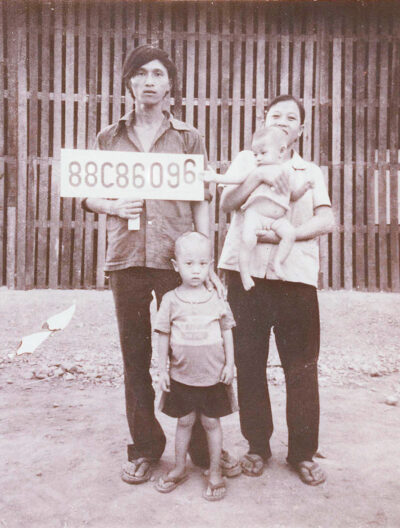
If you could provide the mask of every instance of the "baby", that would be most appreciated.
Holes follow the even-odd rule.
[[[289,173],[290,189],[296,189],[285,193],[279,193],[271,186],[265,183],[258,186],[241,207],[244,216],[239,257],[239,268],[244,289],[249,290],[255,285],[249,271],[251,254],[257,243],[257,230],[272,230],[280,239],[274,260],[274,271],[278,278],[284,280],[282,265],[289,254],[295,241],[295,229],[286,217],[290,201],[298,201],[314,184],[310,181],[306,181],[296,188],[294,178]],[[252,141],[252,150],[241,151],[233,161],[225,175],[216,174],[212,169],[204,173],[204,180],[227,184],[241,184],[255,166],[278,165],[284,161],[287,148],[287,134],[279,128],[274,127],[260,129],[254,133]],[[287,170],[283,166],[282,170]]]
[[[195,232],[182,234],[176,241],[174,267],[180,274],[182,281],[180,286],[164,295],[155,321],[155,331],[159,333],[158,339],[159,355],[159,384],[165,398],[161,406],[164,413],[178,419],[175,443],[175,467],[159,479],[155,489],[162,493],[170,492],[187,479],[186,468],[186,459],[193,426],[198,413],[206,433],[210,457],[210,467],[208,473],[208,483],[203,495],[206,500],[213,501],[222,499],[226,493],[226,485],[221,473],[220,461],[222,449],[222,431],[219,418],[229,414],[236,410],[231,384],[234,376],[233,341],[231,329],[235,324],[231,311],[227,302],[219,298],[215,290],[209,291],[205,285],[212,262],[210,241],[205,235]],[[171,352],[169,368],[167,364],[170,346]]]

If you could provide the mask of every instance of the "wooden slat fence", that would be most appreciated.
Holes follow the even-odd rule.
[[[127,48],[148,42],[168,50],[179,68],[182,88],[171,105],[174,114],[197,127],[204,136],[212,165],[223,173],[239,150],[250,146],[252,131],[262,123],[266,104],[277,94],[289,92],[303,99],[307,116],[300,151],[323,168],[337,220],[337,231],[321,239],[321,288],[400,291],[399,244],[399,200],[400,14],[397,2],[231,2],[45,1],[2,0],[0,10],[0,283],[10,288],[104,288],[103,271],[106,242],[105,217],[83,212],[74,199],[59,199],[59,163],[61,147],[91,148],[98,131],[133,106],[130,98],[121,85],[121,69]],[[220,252],[230,219],[219,210],[219,196],[215,195],[211,215],[215,236],[216,258]]]

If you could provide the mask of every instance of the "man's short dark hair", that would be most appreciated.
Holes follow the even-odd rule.
[[[276,97],[271,101],[268,104],[266,108],[265,115],[266,116],[272,107],[279,103],[280,102],[289,101],[293,101],[298,107],[300,116],[300,120],[301,124],[303,124],[305,119],[305,109],[303,104],[299,99],[294,96],[290,94],[283,94]]]
[[[154,60],[159,60],[167,70],[171,86],[171,93],[176,86],[177,78],[177,68],[170,58],[167,52],[161,49],[148,44],[145,44],[131,50],[127,55],[123,65],[122,80],[124,85],[130,92],[133,97],[132,88],[131,90],[130,80],[142,66]]]

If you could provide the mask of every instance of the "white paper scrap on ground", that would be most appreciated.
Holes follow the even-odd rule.
[[[41,331],[22,338],[22,340],[17,350],[17,356],[25,353],[33,353],[36,349],[38,347],[51,335],[51,331]]]
[[[51,331],[62,330],[68,325],[72,318],[76,308],[75,302],[71,307],[66,310],[47,319],[46,323],[43,323],[42,327]]]

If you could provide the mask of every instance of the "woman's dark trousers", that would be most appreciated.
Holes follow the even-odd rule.
[[[273,327],[278,351],[285,376],[287,395],[286,414],[289,438],[288,445],[288,461],[293,464],[305,460],[311,460],[318,447],[319,413],[319,403],[317,363],[319,353],[320,333],[319,311],[316,288],[308,285],[275,280],[255,279],[255,287],[248,292],[243,289],[239,273],[228,272],[228,297],[237,325],[234,330],[235,360],[237,370],[238,394],[241,430],[249,445],[249,452],[258,454],[267,460],[271,455],[270,440],[273,430],[273,424],[266,372],[271,329]]]

